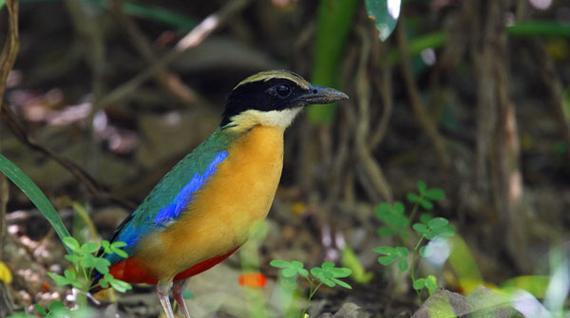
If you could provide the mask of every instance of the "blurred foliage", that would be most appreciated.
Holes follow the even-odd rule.
[[[317,21],[317,32],[315,40],[313,65],[313,69],[311,79],[313,83],[329,87],[338,87],[339,79],[340,62],[345,49],[347,37],[353,26],[353,21],[355,13],[360,1],[356,0],[320,0]],[[308,117],[311,122],[317,124],[331,124],[334,118],[336,105],[312,105],[308,111]]]

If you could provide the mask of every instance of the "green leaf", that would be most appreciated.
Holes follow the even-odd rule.
[[[379,247],[373,248],[376,253],[389,255],[394,254],[394,248],[389,246],[383,246]]]
[[[73,237],[72,236],[68,236],[63,238],[63,242],[66,247],[70,250],[74,252],[80,252],[80,245],[78,241]]]
[[[68,269],[67,268],[64,272],[64,274],[65,278],[69,281],[73,281],[77,279],[77,275],[76,272]]]
[[[114,289],[120,292],[125,292],[131,289],[133,287],[128,283],[120,280],[114,279],[113,279],[109,281],[109,282],[113,288]]]
[[[126,243],[122,242],[114,242],[114,243],[110,245],[110,248],[113,253],[122,258],[126,258],[129,256],[128,253],[123,250],[122,247],[126,246]]]
[[[97,262],[97,259],[99,258],[92,256],[94,255],[86,254],[82,259],[80,265],[81,266],[85,268],[94,268]]]
[[[417,279],[413,282],[413,286],[414,290],[420,290],[424,288],[425,286],[425,279],[423,278],[419,278],[421,279]]]
[[[64,302],[58,301],[52,301],[48,306],[48,310],[51,312],[60,310],[64,310],[67,309],[63,303]]]
[[[332,278],[332,281],[337,285],[347,289],[352,289],[351,285],[343,281],[336,278]]]
[[[393,255],[385,255],[387,256],[382,256],[378,257],[378,262],[381,264],[386,266],[389,265],[394,262],[397,258],[397,256]]]
[[[99,273],[104,274],[108,273],[109,272],[109,268],[111,265],[111,264],[107,259],[101,258],[95,258],[94,261],[94,266],[93,266]]]
[[[121,249],[126,246],[127,246],[127,243],[126,243],[122,241],[116,241],[112,243],[111,246],[114,249]]]
[[[426,183],[422,180],[419,180],[417,183],[417,187],[420,195],[423,196],[425,196],[426,193],[428,188],[427,187]]]
[[[410,203],[419,204],[419,203],[421,200],[420,196],[417,195],[417,194],[409,192],[408,194],[407,192],[407,199]]]
[[[398,255],[405,257],[407,257],[409,254],[409,250],[405,247],[397,247],[396,250]]]
[[[61,275],[54,273],[48,272],[49,277],[59,286],[64,286],[70,284],[69,280],[65,277]]]
[[[1,154],[0,155],[0,171],[18,187],[32,202],[36,206],[40,212],[48,221],[61,240],[71,236],[69,232],[65,227],[60,216],[53,206],[42,191],[38,187],[21,169]]]
[[[425,283],[424,283],[426,290],[427,288],[430,295],[434,293],[436,291],[437,287],[437,280],[435,276],[431,275],[430,275],[425,279]]]
[[[419,253],[422,257],[426,257],[427,255],[427,253],[426,246],[423,246],[419,248]]]
[[[342,249],[341,264],[345,267],[351,269],[352,273],[352,279],[358,283],[363,284],[367,284],[373,279],[374,275],[372,272],[367,272],[364,266],[354,251],[349,247],[345,247]]]
[[[418,202],[417,203],[423,208],[427,210],[432,210],[433,208],[433,204],[428,200],[423,198],[419,198]]]
[[[404,272],[408,270],[409,266],[409,264],[407,258],[403,257],[399,260],[398,265],[398,267],[400,271]]]
[[[78,265],[80,261],[80,257],[76,255],[73,254],[69,255],[70,254],[66,255],[63,257],[71,263],[75,265],[77,264]]]
[[[438,188],[432,188],[425,192],[425,196],[430,199],[434,201],[437,201],[445,199],[445,193],[442,189]]]
[[[81,246],[81,252],[88,254],[92,254],[98,251],[100,247],[100,244],[97,242],[87,242]]]
[[[286,278],[292,278],[297,276],[297,271],[293,268],[286,268],[281,271],[281,275],[285,277]]]
[[[439,229],[445,227],[449,224],[449,221],[446,219],[442,217],[437,217],[432,219],[426,224],[433,230]]]
[[[0,10],[4,7],[5,3],[5,0],[0,0]]]
[[[337,267],[330,269],[330,270],[332,274],[335,278],[344,278],[348,277],[352,274],[352,270],[348,269],[350,268],[338,267]]]
[[[427,225],[420,223],[415,223],[412,227],[414,230],[423,236],[425,236],[429,234],[429,230],[427,226]]]
[[[105,254],[112,254],[113,252],[110,247],[110,242],[106,240],[102,240],[104,241],[101,241],[101,247],[102,247]]]
[[[442,229],[438,232],[438,236],[439,236],[446,238],[452,237],[455,235],[455,231],[452,225],[448,225],[448,226]]]
[[[395,28],[399,17],[401,4],[401,0],[366,0],[365,3],[369,18],[373,20],[377,29],[379,33],[379,37],[381,41],[386,41]]]
[[[344,278],[349,276],[353,273],[350,269],[342,267],[336,267],[334,263],[328,261],[323,263],[320,267],[315,267],[310,270],[311,275],[324,284],[329,287],[333,287],[339,285],[345,288],[352,288],[348,284],[338,279],[339,278]]]
[[[43,316],[47,315],[47,311],[46,308],[45,308],[38,304],[34,304],[34,309],[42,316]]]
[[[429,213],[422,213],[419,219],[421,223],[427,224],[433,217],[434,216]]]
[[[280,260],[272,260],[270,263],[270,264],[272,267],[281,268],[286,268],[290,266],[290,263],[288,261]]]

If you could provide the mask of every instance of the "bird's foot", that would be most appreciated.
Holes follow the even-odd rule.
[[[173,297],[174,299],[177,303],[185,318],[190,318],[190,314],[188,308],[188,307],[183,296],[183,292],[185,287],[186,280],[181,280],[174,282],[174,284],[172,290]]]

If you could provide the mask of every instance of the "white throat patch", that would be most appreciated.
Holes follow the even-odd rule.
[[[235,116],[231,117],[228,128],[235,131],[240,132],[248,130],[253,127],[258,125],[283,128],[284,129],[291,125],[292,122],[297,115],[301,111],[302,107],[295,107],[282,110],[262,111],[250,109]]]

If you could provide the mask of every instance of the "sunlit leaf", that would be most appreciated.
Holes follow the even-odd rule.
[[[47,315],[47,311],[46,308],[45,308],[38,304],[34,304],[34,309],[42,316],[43,316]],[[12,317],[11,315],[10,317]]]
[[[366,0],[365,2],[367,11],[369,16],[374,22],[379,34],[380,39],[383,41],[387,40],[388,38],[395,28],[400,14],[401,4],[401,0]]]
[[[9,284],[12,282],[13,278],[11,270],[8,267],[4,262],[0,261],[0,282],[4,282],[5,284]]]
[[[396,249],[397,253],[401,256],[406,257],[409,255],[409,250],[405,247],[397,247]]]
[[[336,285],[340,286],[347,289],[352,289],[352,287],[347,283],[343,281],[336,278],[332,278],[332,279]]]
[[[271,266],[279,268],[285,268],[289,267],[289,263],[288,261],[280,260],[272,260],[270,263]]]
[[[133,287],[128,283],[120,280],[114,279],[113,279],[109,281],[109,282],[114,289],[120,292],[125,292],[131,289]]]
[[[434,230],[445,227],[446,226],[450,223],[449,222],[447,219],[441,217],[437,217],[432,219],[426,224],[430,227],[430,228]]]
[[[424,288],[425,286],[425,279],[423,278],[419,278],[421,279],[417,279],[413,282],[413,286],[414,290],[420,290]]]
[[[434,293],[437,288],[437,280],[435,276],[431,275],[429,275],[425,280],[424,284],[426,289],[428,289],[428,291],[430,295]]]
[[[81,251],[84,253],[89,253],[91,254],[96,252],[99,250],[100,244],[97,242],[87,242],[81,246]]]
[[[80,245],[76,239],[71,236],[68,236],[63,238],[63,242],[66,247],[70,250],[76,252],[80,251]]]
[[[58,274],[50,272],[48,272],[48,274],[53,281],[59,286],[64,286],[68,284],[69,284],[69,282],[67,278]]]
[[[366,284],[370,282],[373,278],[374,274],[371,272],[367,272],[364,266],[357,255],[349,246],[342,249],[341,264],[346,267],[352,270],[352,279],[357,282],[362,284]]]

